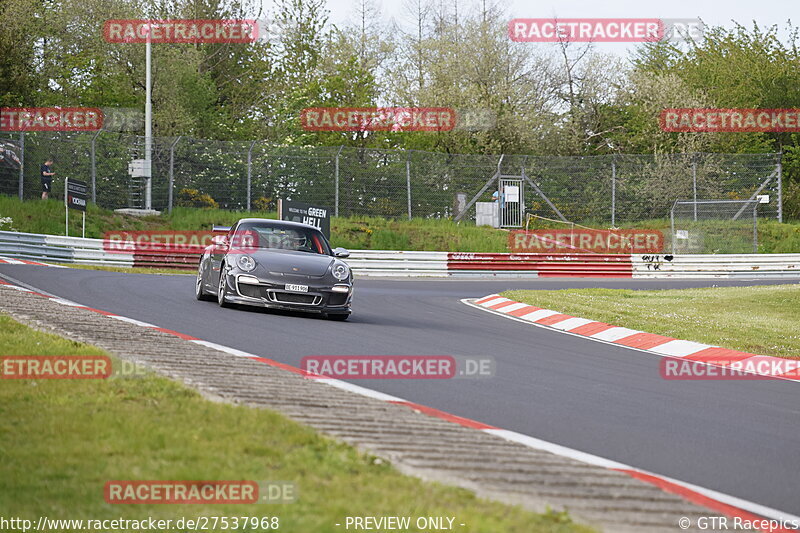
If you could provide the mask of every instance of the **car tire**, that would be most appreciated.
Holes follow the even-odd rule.
[[[225,308],[232,306],[224,300],[224,295],[227,290],[227,277],[225,273],[225,265],[223,264],[220,269],[220,281],[218,285],[217,296],[217,301],[219,306]]]
[[[202,269],[199,268],[197,277],[196,281],[195,292],[196,299],[202,301],[208,301],[212,299],[206,292],[203,287],[202,278]]]
[[[327,314],[327,318],[330,320],[339,321],[345,321],[349,318],[350,314],[351,313],[338,313],[336,314]]]

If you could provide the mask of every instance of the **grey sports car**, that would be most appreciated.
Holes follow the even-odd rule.
[[[250,218],[241,220],[231,228],[214,228],[228,230],[226,235],[215,237],[213,244],[206,247],[200,260],[196,283],[196,297],[200,300],[216,300],[221,307],[238,304],[298,311],[321,313],[334,320],[345,320],[350,316],[353,287],[353,275],[347,264],[341,260],[349,256],[349,252],[342,248],[332,249],[322,232],[313,226],[293,222],[265,219]]]

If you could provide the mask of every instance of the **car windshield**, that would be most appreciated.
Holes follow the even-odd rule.
[[[261,223],[247,223],[239,225],[234,236],[234,242],[236,246],[251,247],[266,249],[287,250],[330,255],[329,248],[321,233],[313,228],[291,227]]]

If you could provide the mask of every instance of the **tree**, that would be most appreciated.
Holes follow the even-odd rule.
[[[0,56],[0,106],[24,106],[33,104],[36,91],[41,82],[35,75],[35,40],[38,24],[35,16],[41,5],[35,0],[5,0],[0,6],[0,19],[3,23],[0,27],[0,48],[3,52]]]

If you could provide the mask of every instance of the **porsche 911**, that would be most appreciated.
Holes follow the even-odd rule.
[[[333,320],[345,320],[350,316],[353,287],[353,273],[343,259],[349,256],[349,252],[342,248],[333,249],[321,231],[313,226],[294,222],[267,219],[247,218],[239,221],[230,228],[215,228],[215,230],[228,230],[226,234],[215,237],[212,244],[205,248],[199,263],[196,285],[196,299],[201,300],[216,300],[221,307],[228,307],[235,304],[278,309],[320,313]]]

